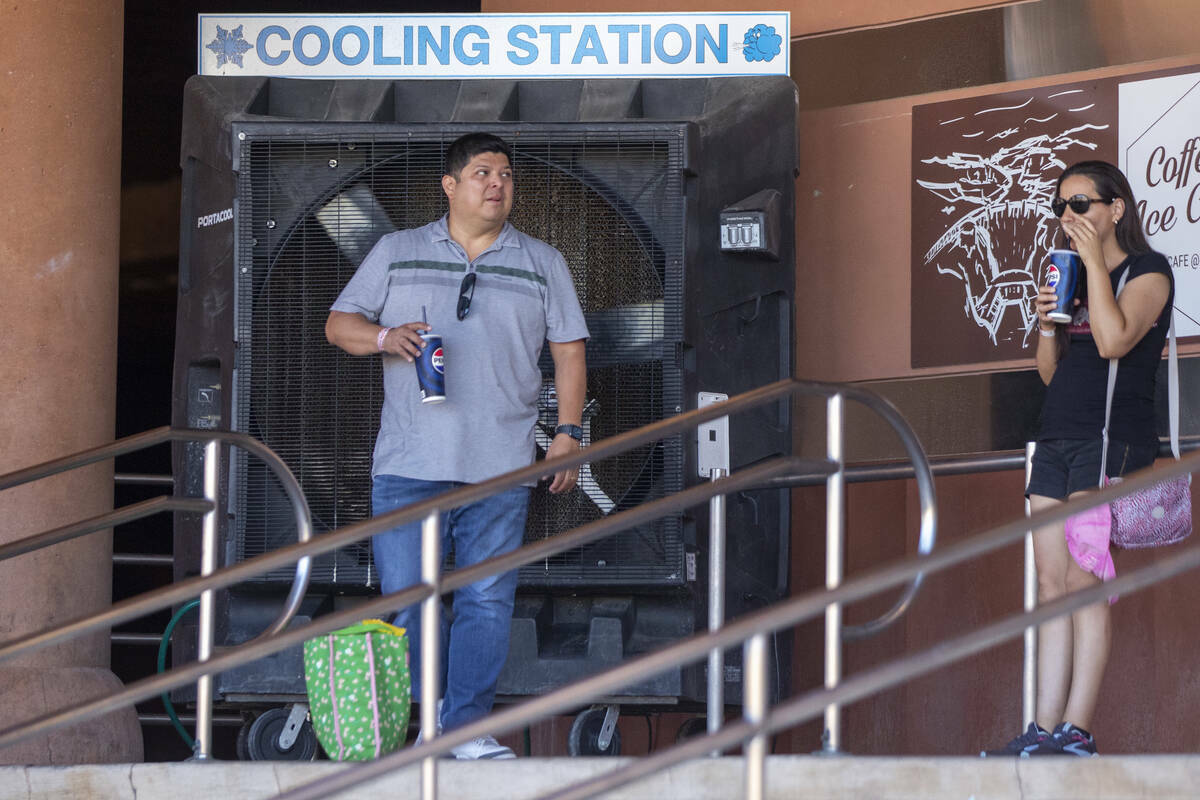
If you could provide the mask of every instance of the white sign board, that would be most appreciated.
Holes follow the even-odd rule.
[[[439,15],[198,15],[198,74],[212,76],[259,76],[311,78],[472,79],[699,77],[788,75],[790,15],[786,12],[739,12],[735,13],[554,14],[543,15],[475,14]]]
[[[1175,280],[1175,323],[1177,336],[1200,336],[1200,71],[1185,74],[1121,83],[1118,88],[1120,166],[1130,181],[1146,234],[1152,247],[1166,256],[1172,267]]]

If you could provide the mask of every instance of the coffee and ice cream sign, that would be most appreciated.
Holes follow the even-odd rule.
[[[1172,266],[1176,284],[1176,333],[1185,336],[1200,336],[1200,72],[1193,72],[1124,82],[1119,85],[1119,165],[1129,178],[1150,245],[1165,255]]]

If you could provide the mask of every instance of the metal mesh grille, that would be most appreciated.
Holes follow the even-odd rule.
[[[235,427],[259,438],[279,454],[296,475],[311,506],[318,534],[366,518],[370,513],[370,465],[383,397],[379,359],[350,357],[324,341],[324,325],[330,305],[376,240],[389,231],[422,225],[445,212],[440,180],[444,146],[463,131],[451,128],[361,127],[339,134],[281,133],[267,125],[250,128],[241,142],[236,244],[238,357],[234,391]],[[604,438],[656,421],[682,406],[682,378],[674,356],[682,335],[683,202],[680,181],[681,126],[606,127],[602,132],[539,128],[504,131],[514,149],[517,191],[511,222],[518,228],[557,247],[566,258],[590,328],[586,430],[590,439]],[[557,498],[538,488],[532,502],[525,540],[540,539],[682,488],[682,448],[678,438],[592,465],[573,492]],[[672,517],[522,569],[521,582],[528,585],[611,585],[680,583],[683,554],[680,519]],[[296,540],[287,502],[275,479],[252,460],[238,458],[234,473],[236,507],[227,557],[238,562]],[[348,588],[376,582],[368,542],[317,559],[313,581]],[[549,354],[544,348],[540,423],[550,431],[556,422]],[[264,577],[266,581],[291,580],[290,569]]]

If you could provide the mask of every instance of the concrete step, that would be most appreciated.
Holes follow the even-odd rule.
[[[975,758],[770,756],[767,774],[767,796],[773,800],[843,800],[847,798],[879,798],[883,800],[1084,800],[1192,800],[1200,795],[1200,754],[1173,755],[1107,756],[1098,758],[986,759]],[[54,767],[0,767],[0,800],[260,800],[348,767],[330,762],[295,763],[279,762],[212,762]],[[529,758],[503,762],[438,762],[439,789],[442,800],[531,800],[562,786],[616,768],[632,759],[622,758]],[[730,800],[743,796],[744,767],[740,757],[695,760],[603,796],[607,800]],[[341,798],[419,799],[419,768],[413,767],[335,796]]]

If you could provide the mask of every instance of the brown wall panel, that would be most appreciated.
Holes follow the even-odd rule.
[[[1019,643],[1005,645],[843,709],[842,749],[855,754],[963,754],[1001,738],[1007,740],[1021,721],[1021,652]],[[1021,609],[1021,546],[1016,544],[968,565],[927,576],[909,612],[890,628],[875,637],[844,645],[844,673],[848,676],[929,647]],[[912,480],[848,486],[846,578],[917,552],[919,500]],[[937,479],[939,507],[938,547],[944,547],[1022,513],[1020,472]],[[813,574],[823,562],[823,502],[819,513],[797,516],[793,542],[798,559],[814,567],[796,573],[795,591],[811,588],[822,580]],[[795,662],[819,673],[793,675],[798,690],[819,685],[823,632],[820,625],[798,631]],[[891,606],[897,593],[891,592],[846,610],[847,624],[868,621]],[[810,504],[824,493],[820,488],[797,491],[799,504]]]
[[[952,15],[900,25],[859,30],[837,35],[792,39],[790,69],[798,88],[800,109],[847,105],[892,97],[995,83],[1006,80],[1005,35],[1005,13],[1002,8],[977,12]]]
[[[1157,587],[1121,598],[1113,608],[1114,646],[1093,728],[1104,753],[1191,752],[1200,749],[1200,733],[1192,723],[1192,712],[1200,703],[1200,619],[1188,610],[1200,606],[1200,581],[1186,574]],[[842,750],[865,755],[970,755],[1009,740],[1021,727],[1022,642],[1019,638],[843,709]],[[905,655],[911,655],[1022,610],[1023,544],[1016,543],[959,567],[928,576],[907,616],[877,637],[844,645],[845,677]],[[912,480],[848,486],[846,578],[916,552],[918,497]],[[940,549],[1023,515],[1021,471],[937,478]],[[798,594],[824,586],[824,489],[808,488],[794,492],[793,593]],[[797,628],[792,678],[796,694],[822,685],[823,625],[818,622]],[[1199,544],[1190,541],[1169,549],[1119,552],[1115,561],[1120,575]],[[819,746],[821,725],[815,721],[780,738],[779,751],[808,752]],[[847,608],[847,624],[866,621],[891,605],[894,594]]]
[[[1114,644],[1109,669],[1105,677],[1094,727],[1105,734],[1110,752],[1195,752],[1200,749],[1200,731],[1194,723],[1194,711],[1200,703],[1200,619],[1193,611],[1200,606],[1200,583],[1194,573],[1186,574],[1142,592],[1121,598],[1113,608]],[[1180,548],[1199,546],[1195,541],[1168,548],[1118,553],[1115,561],[1118,574],[1126,573],[1177,553]],[[1193,486],[1193,506],[1197,497]]]
[[[1123,0],[1115,3],[1110,0],[1087,0],[1086,12],[1096,20],[1097,36],[1104,54],[1105,63],[1116,64],[1146,60],[1149,55],[1160,56],[1200,52],[1200,15],[1194,0]]]
[[[1198,52],[1197,39],[1200,34],[1200,18],[1193,0],[1045,0],[1005,9],[1010,80],[1144,61]]]
[[[966,11],[1010,5],[1030,0],[908,0],[902,3],[891,0],[844,0],[838,3],[831,3],[824,0],[785,0],[758,4],[752,8],[791,12],[791,36],[814,35],[880,25],[888,25]],[[663,11],[728,12],[735,7],[727,0],[654,0],[644,3],[636,3],[629,0],[575,0],[567,8],[551,0],[481,0],[483,13],[551,13],[567,11],[574,13],[650,12]]]

